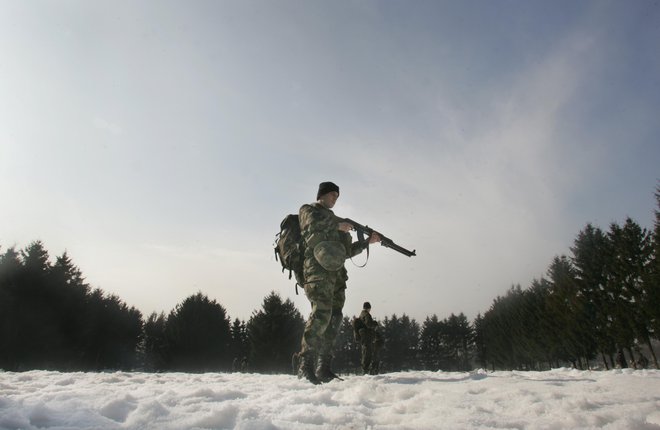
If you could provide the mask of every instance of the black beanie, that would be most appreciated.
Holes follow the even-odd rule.
[[[339,193],[339,187],[335,184],[331,182],[323,182],[319,185],[319,189],[317,195],[317,200],[323,195],[334,191],[338,193]]]
[[[363,309],[371,309],[371,306],[369,302],[364,302],[363,307]]]

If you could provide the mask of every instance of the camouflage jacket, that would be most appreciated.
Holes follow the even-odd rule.
[[[362,310],[361,315],[360,313],[359,319],[361,319],[365,327],[370,330],[375,330],[377,326],[378,328],[378,322],[374,321],[370,313],[366,310]]]
[[[324,269],[316,262],[313,253],[314,248],[320,243],[326,241],[339,242],[344,246],[347,258],[357,255],[366,249],[366,243],[352,242],[352,236],[348,233],[338,230],[338,224],[340,220],[333,211],[316,202],[304,205],[300,208],[299,217],[301,232],[305,245],[305,262],[304,266],[306,282],[314,281],[313,276],[310,272],[317,272],[321,275]],[[341,270],[345,278],[345,268],[342,267]]]

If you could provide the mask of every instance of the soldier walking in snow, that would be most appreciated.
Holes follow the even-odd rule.
[[[301,343],[300,360],[298,375],[315,384],[329,381],[337,377],[331,369],[331,364],[334,345],[343,317],[342,311],[344,307],[347,272],[344,266],[345,259],[361,253],[369,244],[380,241],[380,236],[375,231],[366,242],[354,242],[349,232],[353,229],[352,225],[337,218],[332,211],[339,197],[339,187],[331,182],[324,182],[319,185],[316,202],[302,206],[299,212],[300,228],[305,247],[303,271],[305,293],[311,304],[311,313],[306,323]]]
[[[370,313],[371,307],[370,302],[364,302],[361,313],[356,322],[359,326],[358,330],[361,347],[361,363],[364,374],[376,375],[379,371],[379,361],[378,354],[383,344],[382,336],[378,330],[378,323],[374,321]]]

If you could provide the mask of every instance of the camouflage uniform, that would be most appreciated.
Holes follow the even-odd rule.
[[[334,344],[343,318],[342,311],[344,305],[347,273],[343,263],[346,258],[357,255],[366,248],[366,244],[359,242],[353,243],[351,234],[338,230],[339,220],[331,210],[318,203],[312,203],[301,207],[299,214],[301,233],[305,243],[304,276],[304,290],[312,308],[304,330],[301,345],[301,354],[308,360],[317,355],[323,360],[331,359]],[[329,244],[329,256],[340,261],[337,270],[329,270],[323,259],[323,252],[314,253]],[[337,246],[341,252],[337,255]]]
[[[383,340],[381,335],[377,329],[379,324],[375,321],[374,321],[368,310],[362,310],[359,319],[363,322],[363,327],[359,330],[361,347],[361,363],[364,374],[378,374],[379,370],[379,361],[378,354],[383,344]]]

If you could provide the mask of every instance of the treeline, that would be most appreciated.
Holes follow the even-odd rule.
[[[142,315],[134,308],[130,308],[116,296],[106,295],[99,289],[92,290],[84,281],[81,271],[75,267],[66,253],[56,259],[55,263],[51,265],[47,252],[40,242],[35,242],[19,253],[12,248],[7,250],[0,258],[0,368],[7,370],[40,369],[82,370],[110,368],[129,368],[135,365],[135,353],[142,335]]]
[[[526,289],[515,285],[502,297],[497,297],[490,308],[471,323],[462,312],[440,320],[435,314],[419,323],[406,315],[386,317],[379,321],[385,343],[380,355],[383,371],[424,370],[466,371],[475,368],[540,370],[570,364],[577,368],[659,366],[652,340],[660,338],[660,188],[656,194],[657,207],[654,231],[648,231],[629,218],[623,225],[612,223],[606,232],[590,224],[577,234],[569,255],[556,256],[549,266],[546,277],[536,280]],[[65,252],[52,263],[42,243],[35,242],[19,252],[12,247],[0,255],[0,370],[48,369],[69,371],[115,369],[157,371],[216,371],[243,370],[273,373],[291,372],[291,355],[298,350],[305,321],[291,301],[271,292],[246,322],[237,318],[232,321],[223,306],[200,292],[185,299],[168,314],[152,314],[145,319],[137,309],[128,306],[116,296],[91,288]],[[353,339],[352,318],[345,315],[335,348],[334,369],[342,373],[358,372],[359,367],[359,346]]]
[[[607,232],[589,223],[578,233],[569,254],[555,257],[549,267],[546,278],[533,281],[531,286],[524,290],[519,286],[512,287],[504,297],[498,297],[487,312],[474,320],[476,360],[480,365],[509,369],[542,369],[568,362],[580,369],[589,368],[595,359],[603,368],[644,366],[651,364],[658,368],[658,360],[651,341],[660,339],[660,191],[659,187],[655,194],[657,207],[653,232],[642,228],[629,217],[623,225],[612,223]],[[643,355],[643,348],[652,356]]]
[[[605,368],[646,366],[649,360],[658,369],[658,362],[651,340],[660,338],[660,296],[658,250],[660,221],[656,218],[655,233],[644,229],[628,218],[622,226],[613,222],[607,232],[589,224],[580,232],[574,242],[570,256],[556,256],[548,269],[547,277],[533,281],[531,286],[524,290],[519,286],[512,287],[504,297],[498,297],[488,311],[477,317],[474,323],[477,339],[475,351],[480,365],[510,369],[541,369],[568,363],[579,369],[589,368],[595,359]],[[650,358],[643,354],[642,347],[648,351]]]
[[[65,252],[52,263],[43,244],[37,241],[18,252],[12,247],[0,255],[0,369],[15,371],[38,369],[70,371],[92,371],[110,369],[157,371],[184,371],[188,372],[246,370],[273,373],[291,372],[291,355],[298,350],[305,320],[289,299],[284,300],[274,291],[264,298],[260,309],[253,312],[247,322],[237,318],[232,321],[223,306],[200,292],[185,299],[169,313],[152,314],[146,318],[136,309],[127,305],[115,295],[108,295],[99,289],[92,289],[85,281],[81,271]],[[386,317],[380,322],[385,344],[381,357],[387,370],[426,369],[468,370],[472,335],[469,322],[463,313],[441,321],[435,316],[426,319],[422,326],[405,315]],[[345,316],[338,338],[334,364],[338,372],[356,372],[360,367],[359,344],[353,340],[352,318]]]
[[[187,298],[168,314],[152,314],[145,320],[140,311],[127,305],[115,295],[108,295],[99,289],[92,289],[66,253],[51,264],[47,250],[38,240],[19,252],[11,247],[0,256],[0,369],[15,371],[34,369],[73,370],[138,369],[153,371],[228,371],[245,357],[251,369],[267,372],[289,372],[292,352],[298,350],[304,322],[302,317],[290,300],[283,301],[275,292],[263,299],[262,309],[254,312],[247,323],[238,319],[231,322],[224,307],[200,292]]]

